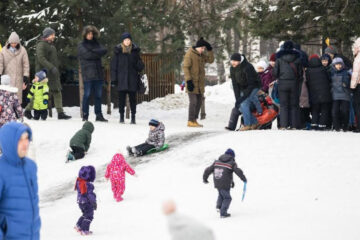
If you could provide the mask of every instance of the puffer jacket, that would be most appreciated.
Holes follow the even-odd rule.
[[[94,167],[90,165],[91,166],[84,166],[80,169],[78,178],[77,179],[75,185],[75,190],[77,190],[78,194],[77,198],[77,202],[80,204],[91,203],[89,204],[94,205],[96,202],[96,195],[94,192],[94,185],[91,183],[95,180],[96,176],[95,168]]]
[[[303,68],[300,57],[299,53],[293,50],[280,50],[276,55],[276,61],[275,66],[273,70],[273,74],[275,78],[279,79],[279,86],[280,88],[282,84],[292,83],[290,84],[298,83],[302,80],[303,74]]]
[[[332,83],[331,85],[332,99],[335,100],[339,100],[350,101],[350,75],[348,71],[344,68],[338,72],[333,66],[331,78]]]
[[[26,157],[20,158],[17,152],[18,143],[22,134],[27,132],[31,140],[32,134],[30,128],[20,123],[11,122],[5,125],[0,129],[0,145],[3,153],[0,158],[0,239],[13,240],[40,240],[40,230],[41,222],[39,214],[39,205],[37,175],[37,166],[32,160]]]
[[[79,147],[85,150],[86,152],[89,149],[92,137],[91,136],[94,130],[94,127],[92,123],[88,121],[86,121],[83,125],[82,129],[80,130],[71,138],[70,143],[70,147],[73,146]]]
[[[146,141],[146,143],[151,144],[149,145],[153,145],[157,148],[155,149],[159,149],[164,145],[165,139],[165,135],[164,130],[165,132],[165,127],[163,123],[161,121],[159,125],[154,130],[150,130],[149,133],[149,135]]]
[[[355,42],[353,46],[353,52],[355,59],[354,59],[352,76],[351,79],[351,88],[354,89],[356,88],[359,83],[360,85],[360,53],[359,55],[360,49],[360,38],[358,38]]]
[[[15,121],[20,118],[23,118],[23,112],[20,101],[19,100],[17,95],[18,89],[14,87],[11,87],[7,85],[0,85],[0,109],[1,107],[0,114],[0,127],[4,125],[4,124],[8,122]]]
[[[48,79],[46,78],[40,82],[34,82],[27,96],[28,99],[30,99],[34,98],[34,102],[33,107],[34,110],[44,110],[48,109],[49,92],[49,88],[47,83],[48,81]]]
[[[210,174],[213,174],[215,188],[229,190],[231,187],[233,180],[233,172],[235,172],[243,182],[247,182],[247,180],[241,169],[237,167],[235,160],[231,155],[227,154],[223,154],[212,165],[205,169],[203,176],[204,183],[208,181],[207,180]]]
[[[135,172],[129,165],[125,160],[122,154],[118,153],[116,154],[115,154],[111,161],[111,163],[107,165],[105,176],[106,179],[110,179],[112,182],[121,180],[121,181],[125,182],[125,171],[134,176]]]

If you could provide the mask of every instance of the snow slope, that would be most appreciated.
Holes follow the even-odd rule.
[[[79,235],[72,229],[81,213],[76,202],[76,194],[73,189],[78,170],[83,165],[93,164],[97,170],[95,189],[98,199],[98,206],[91,229],[95,234],[88,239],[124,239],[128,240],[145,239],[170,239],[166,219],[161,212],[161,205],[164,200],[174,199],[178,205],[178,212],[191,216],[213,229],[217,239],[274,239],[278,240],[323,239],[332,240],[339,239],[356,240],[360,238],[357,222],[360,216],[360,176],[357,171],[360,167],[358,148],[358,135],[351,133],[265,130],[246,132],[228,132],[224,131],[234,100],[229,82],[222,85],[206,88],[207,119],[201,122],[206,126],[201,129],[191,129],[186,127],[187,115],[187,94],[180,93],[138,105],[137,125],[123,124],[118,123],[119,114],[114,110],[111,116],[104,115],[110,119],[109,123],[94,122],[95,128],[90,149],[85,159],[68,164],[64,163],[69,138],[82,126],[78,108],[69,108],[65,111],[75,117],[70,121],[60,121],[51,118],[45,122],[27,121],[34,130],[34,145],[39,172],[40,199],[42,223],[42,239],[79,239]],[[123,202],[116,203],[112,197],[110,185],[103,177],[105,167],[117,150],[124,151],[126,146],[141,143],[146,139],[148,130],[147,122],[153,117],[157,118],[165,123],[167,140],[171,147],[167,151],[141,158],[141,163],[136,163],[130,159],[139,177],[127,176],[126,189]],[[220,219],[215,209],[216,191],[213,187],[211,178],[208,186],[202,183],[203,170],[229,147],[235,150],[237,163],[243,170],[248,179],[248,189],[245,201],[241,203],[242,183],[235,175],[235,187],[232,191],[233,201],[229,210],[232,215],[230,219]],[[95,118],[92,113],[90,120]]]

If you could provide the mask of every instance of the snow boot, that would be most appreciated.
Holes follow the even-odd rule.
[[[61,120],[67,120],[71,118],[71,116],[67,115],[63,112],[59,113],[58,114],[58,119]]]
[[[74,156],[70,150],[67,152],[66,159],[66,163],[68,163],[68,162],[76,160]]]
[[[135,116],[133,113],[131,116],[131,123],[129,124],[136,124]]]
[[[33,118],[31,111],[27,110],[25,110],[24,115],[28,120],[29,118],[29,120]]]
[[[133,156],[134,154],[131,147],[129,146],[126,147],[126,148],[128,152],[129,157],[130,156]]]
[[[79,234],[81,232],[81,228],[80,227],[76,225],[74,228],[76,232],[77,231]]]
[[[80,234],[83,235],[92,235],[92,231],[81,231]]]
[[[102,114],[98,114],[96,117],[95,121],[106,122],[108,122],[108,120],[104,118]]]
[[[120,123],[124,124],[125,123],[124,118],[124,114],[120,114]]]
[[[227,213],[223,215],[220,215],[221,218],[227,218],[231,216],[231,214]]]

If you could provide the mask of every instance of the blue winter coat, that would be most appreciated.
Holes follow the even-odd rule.
[[[41,224],[40,220],[38,202],[37,166],[32,160],[26,157],[22,158],[18,157],[17,149],[18,143],[21,136],[24,132],[28,132],[30,140],[32,134],[30,128],[20,123],[12,122],[3,126],[0,130],[0,145],[3,153],[0,158],[0,240],[36,240],[40,239],[40,228]]]

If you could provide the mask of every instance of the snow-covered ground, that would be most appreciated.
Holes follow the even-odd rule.
[[[95,189],[98,200],[98,209],[95,214],[91,229],[95,234],[88,239],[124,239],[128,240],[145,239],[170,239],[166,220],[161,211],[161,205],[164,200],[174,199],[178,205],[178,211],[196,219],[213,229],[217,239],[238,239],[255,240],[259,239],[294,240],[300,239],[353,240],[360,240],[360,232],[357,221],[360,217],[360,167],[358,143],[359,135],[353,133],[263,130],[244,132],[228,132],[223,130],[235,101],[229,82],[222,85],[206,88],[207,119],[201,122],[206,126],[201,129],[186,128],[188,96],[182,92],[167,97],[138,105],[137,125],[118,124],[119,115],[116,108],[111,115],[104,115],[109,119],[109,123],[94,122],[95,128],[90,149],[85,159],[65,164],[65,156],[70,137],[82,126],[78,108],[65,108],[66,112],[74,117],[68,121],[59,121],[51,118],[44,122],[28,121],[34,132],[33,148],[36,149],[36,158],[40,191],[40,212],[42,220],[41,238],[46,240],[68,239],[79,239],[79,234],[74,231],[73,227],[81,213],[76,203],[76,193],[73,189],[78,170],[84,165],[94,165],[97,170]],[[118,203],[113,199],[110,184],[104,180],[104,168],[118,150],[125,152],[126,145],[134,145],[142,142],[146,139],[148,131],[148,122],[150,118],[157,118],[165,123],[167,140],[171,147],[167,151],[141,158],[141,162],[133,165],[139,177],[127,176],[125,193],[123,202]],[[229,147],[235,150],[237,163],[243,170],[248,180],[248,189],[245,201],[241,203],[242,183],[235,175],[235,187],[232,191],[233,201],[229,210],[232,215],[230,219],[220,219],[215,209],[216,191],[213,187],[211,178],[208,186],[202,183],[203,170]],[[93,111],[89,120],[94,120]]]

